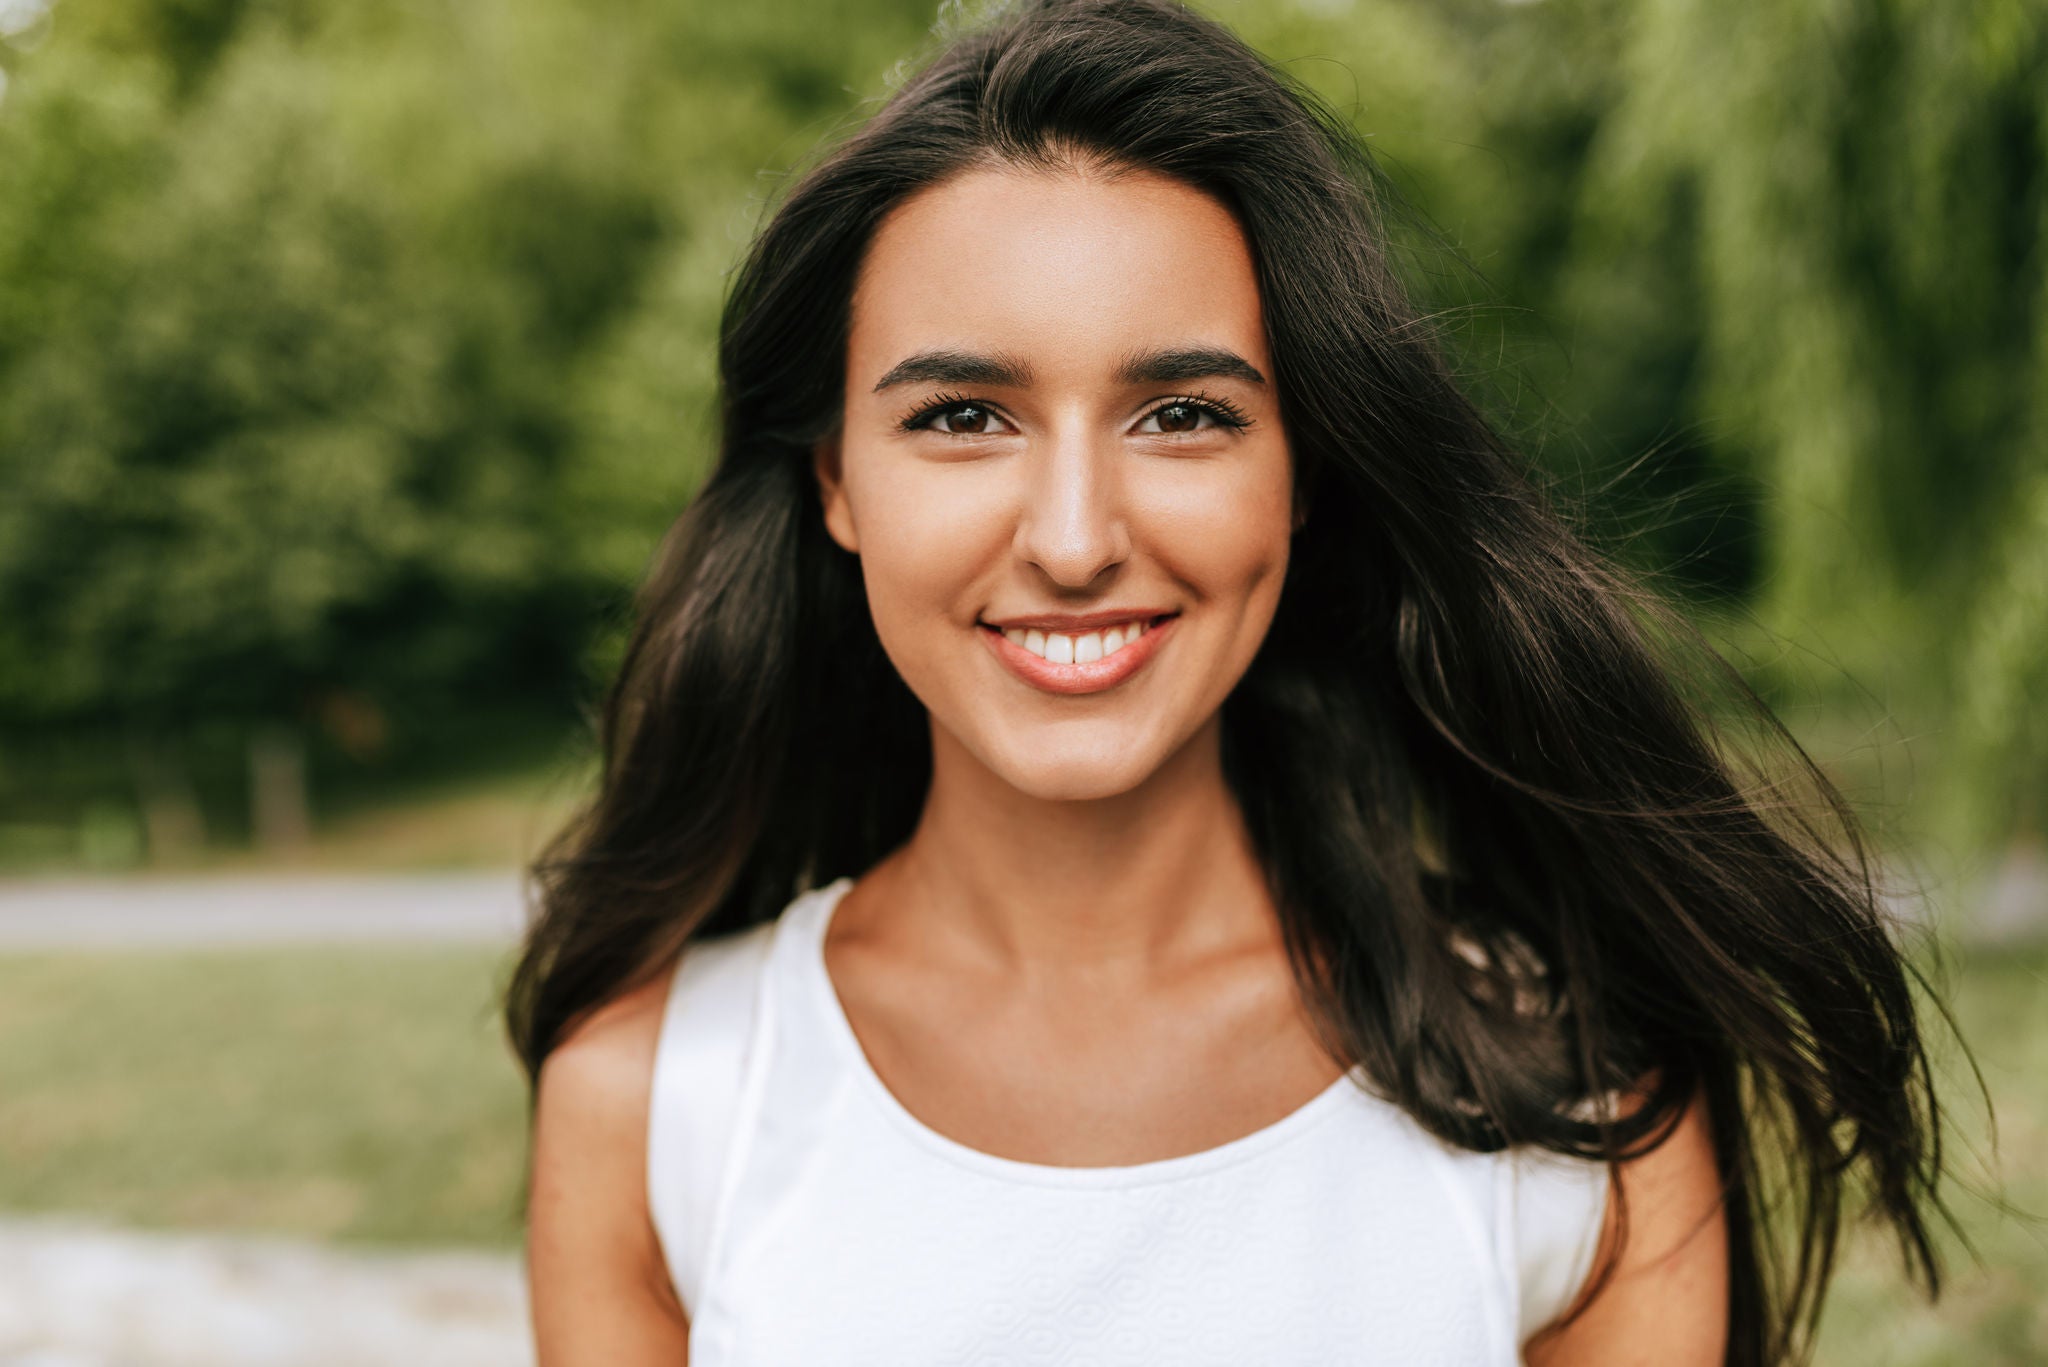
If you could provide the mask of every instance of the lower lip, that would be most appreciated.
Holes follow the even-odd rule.
[[[1087,663],[1056,664],[1009,640],[999,629],[981,624],[977,628],[998,660],[1020,679],[1042,690],[1062,694],[1083,694],[1104,691],[1124,681],[1141,668],[1158,650],[1179,619],[1178,613],[1148,626],[1139,638],[1100,660]]]

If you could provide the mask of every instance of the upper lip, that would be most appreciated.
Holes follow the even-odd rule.
[[[1034,629],[1062,633],[1083,632],[1138,620],[1149,623],[1156,618],[1171,614],[1172,610],[1153,607],[1134,607],[1102,610],[1084,614],[1054,613],[1024,614],[999,618],[982,617],[983,624],[1000,629]]]

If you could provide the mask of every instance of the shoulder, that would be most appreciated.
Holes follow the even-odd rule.
[[[700,1054],[730,1054],[749,1023],[758,970],[775,926],[770,922],[742,932],[690,943],[663,969],[598,1006],[571,1026],[540,1068],[535,1091],[535,1159],[552,1159],[557,1176],[585,1188],[606,1183],[643,1219],[647,1216],[646,1158],[650,1128],[663,1120],[664,1092],[701,1083],[709,1090],[725,1080],[698,1066]],[[714,1097],[681,1097],[693,1109],[713,1102]]]
[[[537,1107],[570,1112],[613,1122],[629,1118],[636,1109],[644,1119],[655,1052],[667,998],[679,965],[672,963],[652,977],[593,1009],[569,1029],[543,1063],[537,1084]]]
[[[643,1152],[658,1049],[667,1004],[680,967],[675,962],[595,1008],[573,1024],[543,1062],[535,1083],[535,1160],[545,1154],[558,1162],[575,1161],[578,1184],[618,1180],[621,1187],[640,1185],[621,1180],[638,1174],[637,1166],[611,1161],[636,1159]]]
[[[574,1024],[542,1063],[535,1084],[526,1256],[534,1342],[539,1364],[605,1360],[626,1367],[686,1359],[688,1318],[672,1289],[649,1214],[644,1176],[649,1105],[663,1012],[674,972],[673,965],[605,1002]]]
[[[543,1062],[535,1084],[528,1250],[536,1277],[578,1265],[616,1282],[622,1277],[669,1300],[649,1217],[644,1176],[647,1124],[662,1017],[675,970],[674,965],[605,1003],[576,1023]]]
[[[750,1030],[755,991],[776,924],[772,922],[689,944],[669,965],[592,1010],[571,1027],[540,1067],[535,1089],[528,1231],[528,1269],[536,1337],[545,1365],[551,1344],[577,1361],[675,1363],[686,1346],[689,1317],[684,1288],[695,1298],[711,1197]]]
[[[1612,1187],[1619,1200],[1607,1202],[1594,1263],[1600,1271],[1582,1288],[1565,1314],[1529,1341],[1525,1358],[1532,1367],[1561,1363],[1594,1364],[1644,1361],[1646,1355],[1671,1363],[1671,1345],[1684,1344],[1687,1363],[1720,1364],[1723,1355],[1728,1315],[1727,1234],[1723,1186],[1705,1094],[1697,1092],[1657,1147],[1619,1162],[1612,1171]]]

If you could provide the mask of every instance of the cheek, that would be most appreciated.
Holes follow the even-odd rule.
[[[976,480],[965,466],[870,470],[848,484],[848,498],[859,535],[861,569],[878,634],[900,668],[914,662],[928,644],[971,624],[975,606],[969,590],[990,560],[1005,544],[1002,501],[986,480]]]
[[[1251,594],[1244,606],[1248,613],[1258,612],[1261,589],[1269,601],[1276,597],[1291,545],[1292,492],[1283,452],[1228,465],[1154,469],[1134,491],[1134,507],[1142,513],[1148,541],[1174,574],[1206,598],[1225,601]]]

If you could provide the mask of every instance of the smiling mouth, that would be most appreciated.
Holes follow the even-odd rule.
[[[999,661],[1017,677],[1043,691],[1064,694],[1095,693],[1122,683],[1153,657],[1172,634],[1180,613],[1173,612],[1077,631],[1047,631],[1040,628],[999,628],[985,622],[977,624],[979,633]]]
[[[1177,614],[1166,613],[1079,631],[1052,631],[1035,628],[997,628],[987,623],[978,624],[988,630],[997,631],[1008,641],[1053,664],[1088,664],[1110,657],[1141,639],[1143,633]]]

